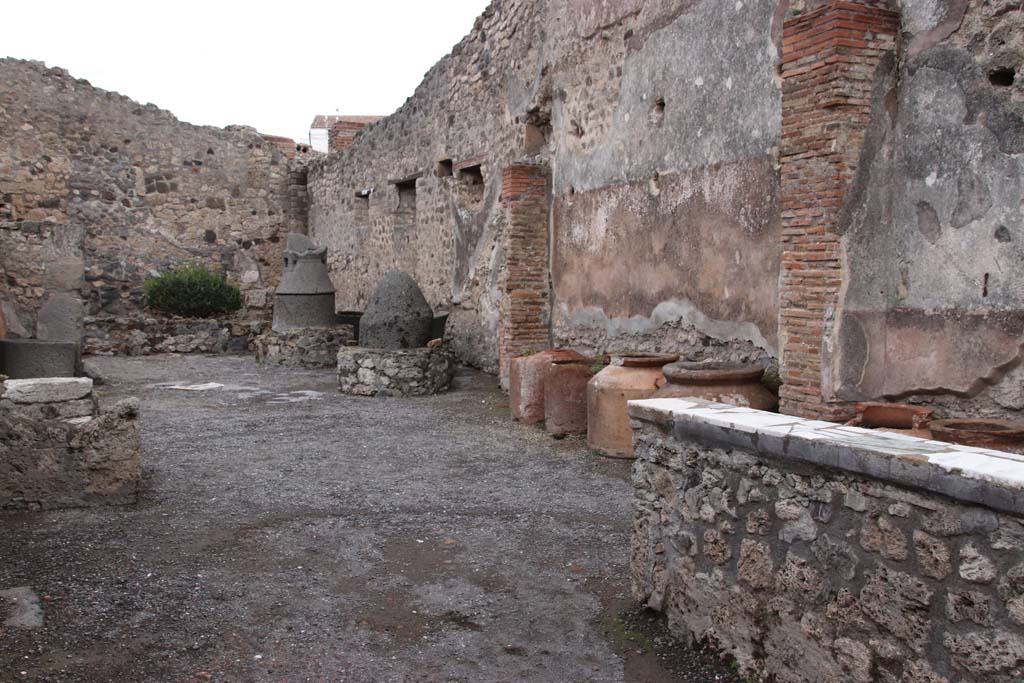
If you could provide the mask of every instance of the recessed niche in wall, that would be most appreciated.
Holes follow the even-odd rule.
[[[449,177],[453,176],[453,161],[450,159],[444,159],[437,162],[436,173],[437,177]]]
[[[482,206],[485,192],[485,183],[481,163],[459,168],[457,172],[458,183],[458,200],[460,207],[466,210],[473,211],[479,210]]]
[[[364,226],[368,224],[369,220],[369,209],[370,197],[372,193],[372,188],[366,188],[356,192],[353,204],[353,218],[356,226]]]
[[[1014,83],[1016,74],[1014,68],[1004,67],[1000,67],[989,72],[989,79],[992,84],[999,87],[1011,87]]]
[[[548,135],[550,131],[550,127],[544,128],[533,123],[525,123],[523,130],[523,145],[524,151],[528,154],[539,154],[548,143]]]
[[[460,168],[459,173],[459,180],[464,183],[470,185],[483,185],[484,181],[481,164],[476,164],[476,165]]]
[[[417,175],[397,180],[392,181],[395,187],[397,195],[396,212],[396,226],[412,226],[416,224],[417,196],[416,183],[421,174],[415,174]]]

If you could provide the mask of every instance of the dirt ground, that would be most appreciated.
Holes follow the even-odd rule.
[[[630,515],[629,463],[595,457],[578,438],[558,441],[509,419],[507,400],[489,375],[460,370],[453,392],[431,398],[371,399],[337,395],[332,371],[262,370],[245,357],[159,356],[92,359],[108,381],[98,389],[104,406],[130,394],[141,398],[146,489],[137,505],[39,513],[0,513],[0,589],[28,586],[41,599],[43,626],[29,629],[0,626],[0,681],[164,682],[169,681],[292,682],[733,681],[732,671],[709,654],[693,651],[669,639],[657,618],[631,602],[627,570]],[[223,383],[200,392],[168,388],[169,384]]]

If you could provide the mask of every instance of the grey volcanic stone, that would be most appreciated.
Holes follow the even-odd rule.
[[[0,373],[12,378],[19,379],[42,377],[70,377],[75,375],[80,356],[78,343],[20,339],[0,340]]]
[[[279,286],[276,291],[276,295],[290,295],[333,294],[335,290],[328,274],[326,263],[326,247],[318,247],[306,236],[296,233],[289,233],[284,253],[285,269]]]
[[[274,311],[272,329],[276,332],[283,332],[296,329],[315,327],[319,328],[332,326],[336,319],[334,308],[335,303],[334,294],[288,295],[279,295],[275,297]]]
[[[374,289],[365,312],[360,321],[359,343],[361,347],[393,350],[423,347],[430,340],[433,321],[433,313],[418,285],[409,275],[401,271],[393,270],[387,273]]]
[[[256,362],[261,365],[278,365],[288,367],[334,367],[337,363],[338,349],[353,339],[352,325],[340,324],[332,327],[322,328],[303,328],[282,332],[271,331],[256,338],[254,342]]]
[[[5,399],[17,403],[29,404],[71,401],[85,398],[91,394],[93,387],[93,379],[85,378],[38,378],[36,379],[14,379],[6,380],[3,384],[5,391],[3,395]]]
[[[326,247],[317,247],[307,236],[296,233],[289,233],[284,254],[284,272],[279,286],[276,291],[272,330],[279,332],[296,328],[333,326],[336,321],[334,306],[334,289],[327,272]]]
[[[362,396],[425,396],[439,393],[448,389],[454,374],[454,364],[451,354],[443,347],[435,346],[393,351],[371,348],[342,346],[338,351],[337,358],[338,387],[341,393]]]

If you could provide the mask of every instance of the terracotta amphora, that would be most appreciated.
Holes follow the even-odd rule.
[[[587,445],[602,455],[619,458],[633,458],[633,435],[627,410],[627,401],[650,398],[666,381],[662,370],[663,366],[678,359],[678,355],[650,354],[636,354],[613,357],[612,363],[592,378],[587,384]]]

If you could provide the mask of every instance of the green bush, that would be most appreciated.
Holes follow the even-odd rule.
[[[241,295],[238,287],[228,282],[223,274],[212,272],[201,265],[193,264],[170,270],[144,282],[144,291],[148,307],[164,313],[194,317],[207,317],[235,312],[241,308]]]

